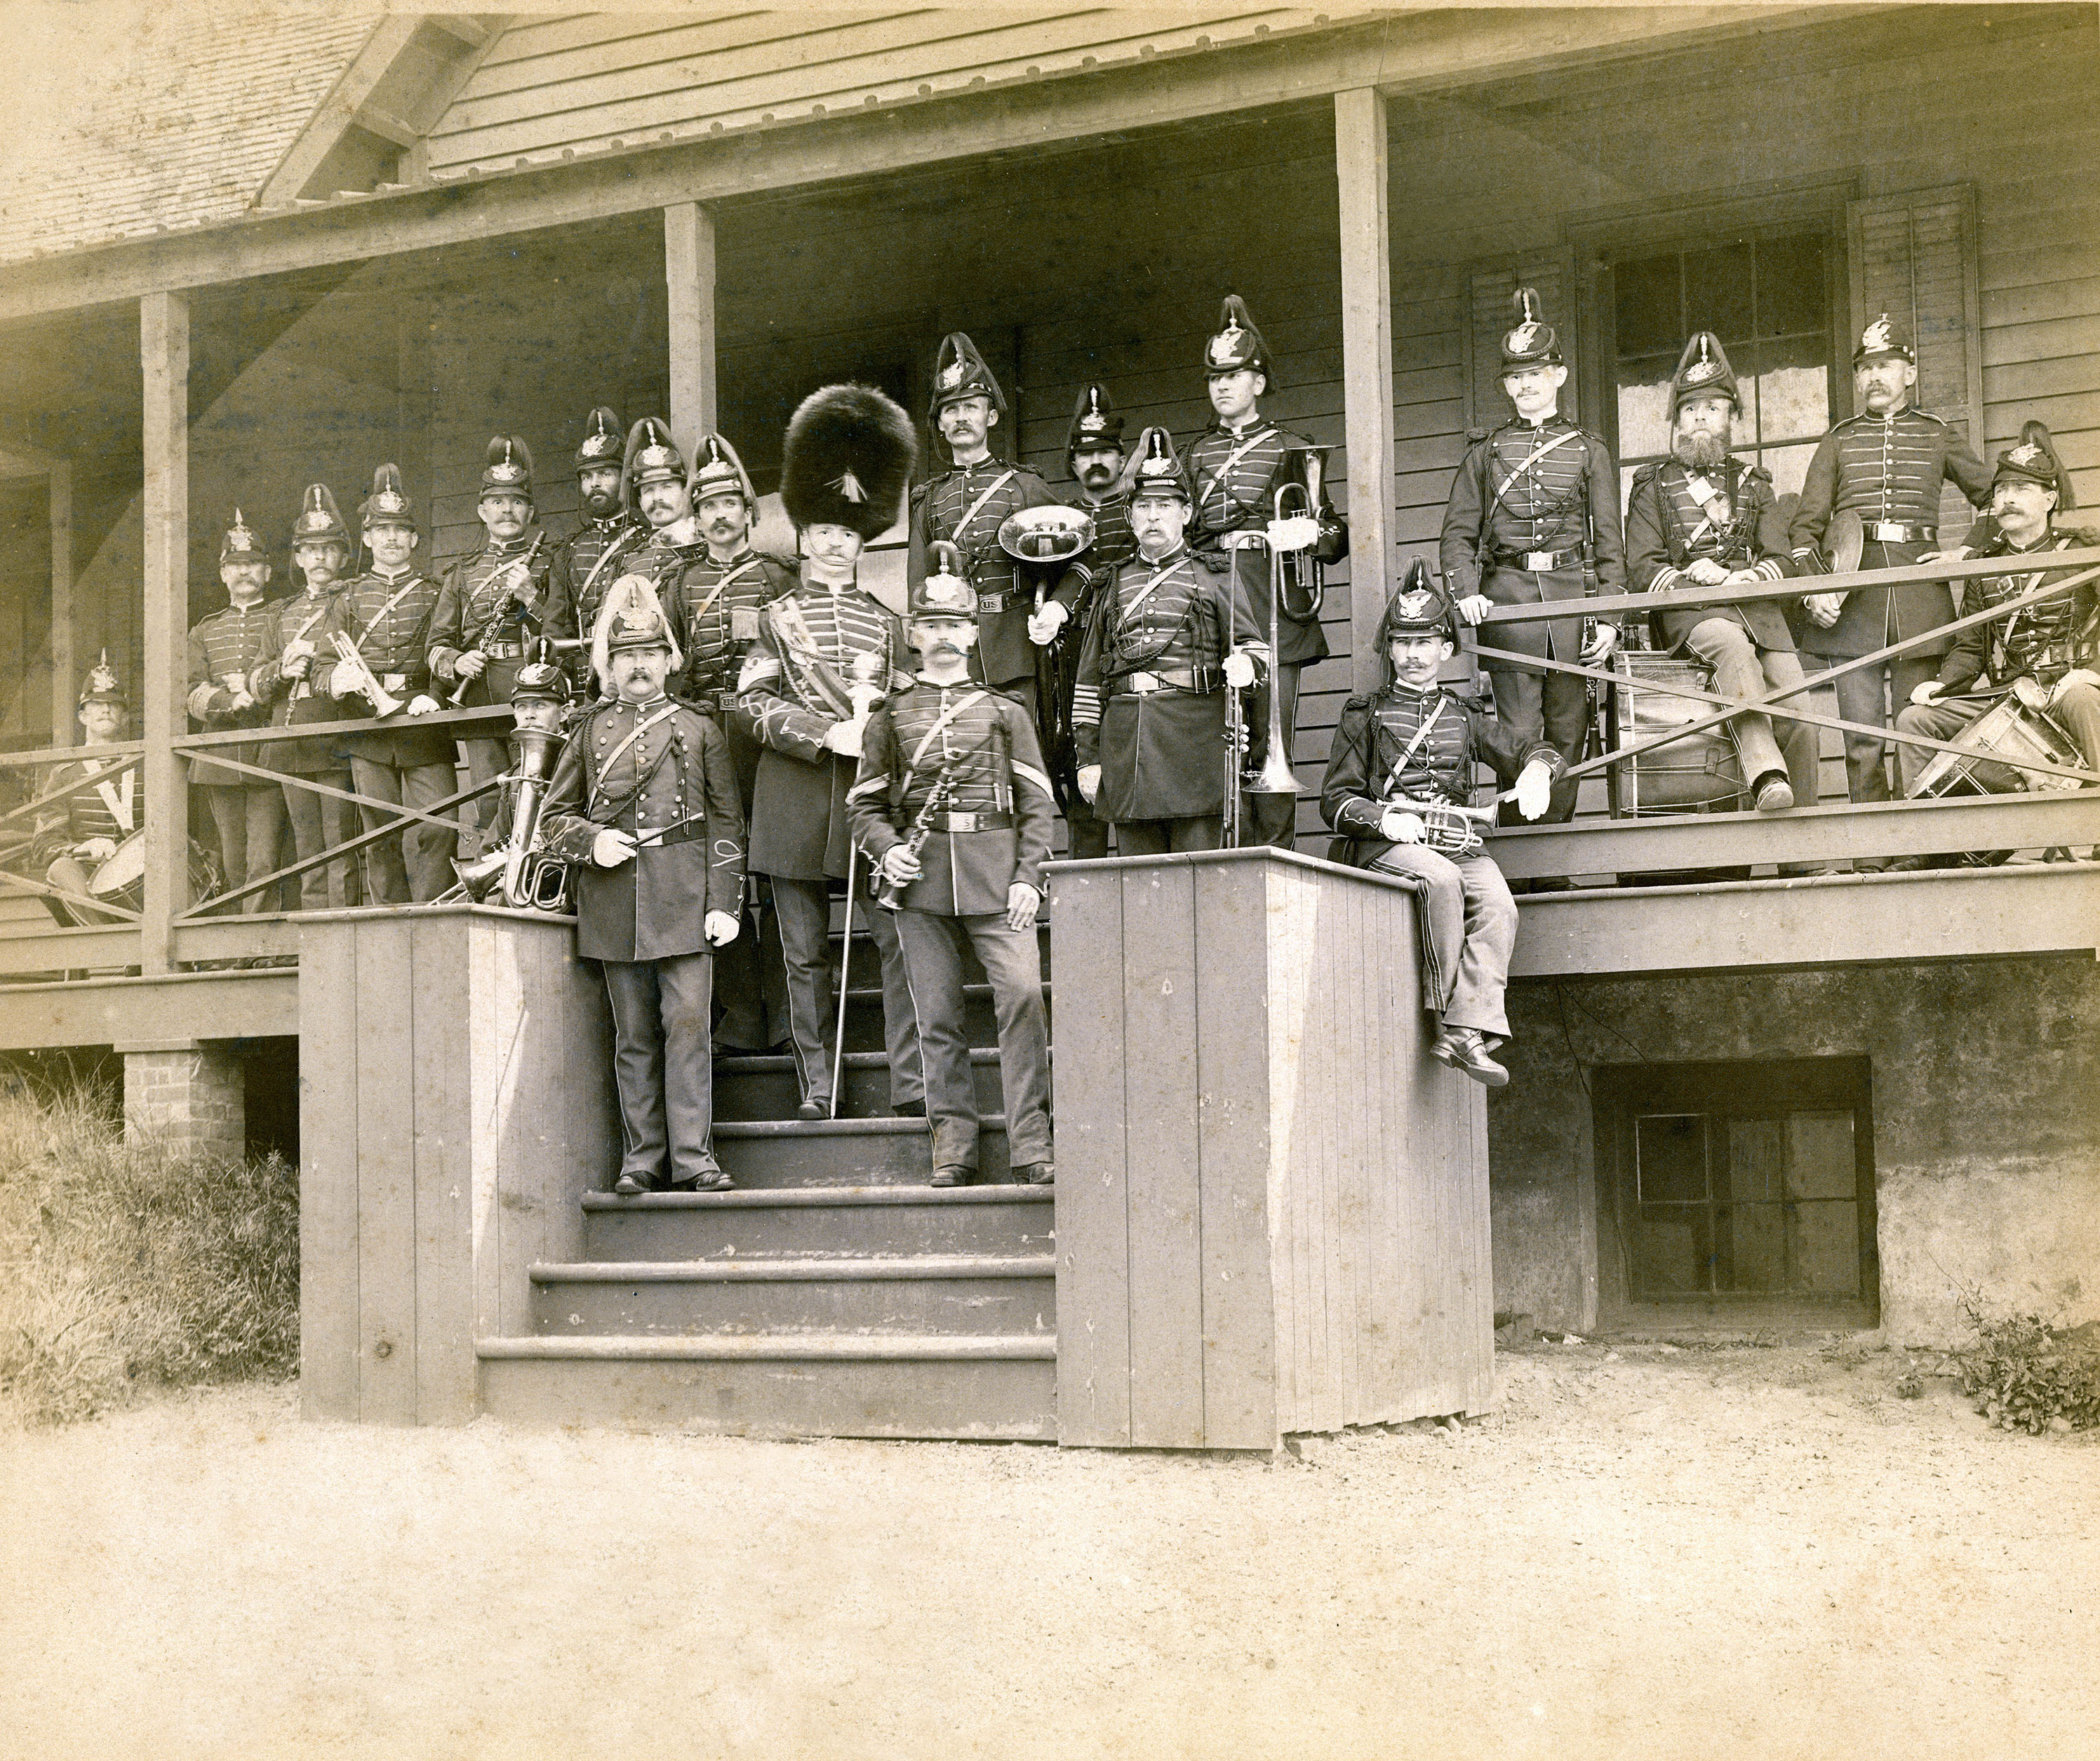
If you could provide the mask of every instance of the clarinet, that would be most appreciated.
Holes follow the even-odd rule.
[[[903,846],[915,858],[921,854],[931,835],[933,819],[944,810],[953,789],[956,765],[951,762],[942,769],[904,840]],[[873,889],[875,902],[882,908],[893,911],[898,910],[911,882],[896,882],[879,870]]]

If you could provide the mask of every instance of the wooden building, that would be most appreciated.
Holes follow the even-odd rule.
[[[1573,343],[1578,412],[1629,464],[1657,449],[1658,391],[1689,329],[1719,329],[1745,381],[1749,444],[1789,489],[1817,435],[1851,411],[1850,343],[1864,318],[1887,309],[1918,337],[1921,400],[1989,450],[2046,419],[2085,501],[2100,500],[2100,213],[2094,205],[2100,32],[2090,7],[1767,5],[1635,8],[971,10],[484,15],[296,13],[233,27],[179,8],[133,49],[157,95],[120,127],[94,94],[0,218],[0,738],[17,756],[71,743],[78,673],[102,647],[139,686],[156,867],[138,924],[59,934],[29,898],[0,903],[6,1044],[132,1045],[143,1060],[298,1034],[296,970],[223,971],[229,959],[298,951],[296,918],[197,916],[180,890],[183,631],[218,603],[216,539],[236,504],[277,545],[307,480],[328,479],[348,508],[382,457],[400,462],[439,559],[467,547],[485,437],[521,431],[541,463],[540,512],[558,531],[574,510],[565,462],[592,404],[724,430],[770,491],[786,414],[816,384],[852,375],[921,410],[938,337],[969,331],[1013,397],[1008,442],[1055,482],[1075,390],[1100,377],[1131,418],[1192,433],[1206,417],[1200,350],[1226,292],[1245,296],[1278,357],[1267,408],[1333,452],[1353,543],[1325,607],[1333,658],[1308,673],[1295,757],[1312,788],[1343,696],[1372,676],[1366,636],[1409,558],[1429,557],[1466,431],[1502,419],[1494,346],[1514,285],[1533,285]],[[1955,873],[1658,889],[1599,885],[1527,900],[1516,990],[1518,1084],[1489,1108],[1497,1309],[1552,1325],[1804,1315],[1944,1338],[1959,1279],[2083,1317],[2100,1313],[2100,1176],[2093,1154],[2095,870],[2020,864]],[[1948,845],[2091,845],[2100,828],[2078,797],[1798,814],[1782,834],[1746,819],[1608,822],[1596,789],[1574,827],[1503,839],[1510,872],[1591,876],[1788,860]],[[1650,1129],[1698,1139],[1670,1200],[1647,1200],[1631,1169]],[[32,982],[32,975],[133,966],[138,978]],[[1843,796],[1832,734],[1825,801]]]

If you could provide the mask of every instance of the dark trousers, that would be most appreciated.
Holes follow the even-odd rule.
[[[791,1044],[802,1099],[825,1106],[832,1098],[830,1053],[836,1029],[836,1005],[829,952],[830,895],[827,881],[771,877],[785,965]],[[893,915],[862,897],[854,900],[854,920],[870,930],[879,958],[892,1106],[922,1099],[925,1094],[918,1025],[906,964]]]
[[[302,862],[343,844],[355,834],[355,809],[348,802],[322,796],[288,780],[282,789],[286,816],[290,823],[297,858]],[[299,876],[301,910],[338,909],[360,903],[363,894],[356,882],[352,858],[345,858],[308,869]],[[345,791],[352,788],[352,778],[346,770],[315,774],[312,781]]]
[[[470,783],[477,787],[505,774],[510,766],[510,748],[507,740],[487,739],[461,739],[459,748],[468,770]],[[498,789],[463,805],[459,811],[463,828],[473,834],[476,854],[486,854],[485,835],[499,809],[503,792]]]
[[[686,1185],[719,1171],[712,1147],[712,1067],[709,1044],[712,960],[704,952],[648,961],[601,963],[613,1022],[615,1071],[624,1141],[620,1172],[652,1188],[664,1184]]]
[[[1833,682],[1840,718],[1886,727],[1890,722],[1887,695],[1899,708],[1908,704],[1911,692],[1921,683],[1937,677],[1941,658],[1906,655],[1839,675]],[[1885,763],[1886,744],[1871,735],[1848,733],[1844,735],[1848,795],[1854,803],[1882,801],[1891,798]],[[1824,665],[1842,664],[1841,657],[1828,657]]]
[[[724,1052],[763,1052],[788,1038],[788,1009],[785,968],[778,913],[766,889],[753,884],[744,913],[744,927],[735,940],[714,955],[717,968],[716,995],[724,1008],[715,1039]]]
[[[1287,850],[1295,849],[1299,796],[1242,792],[1243,843],[1247,845],[1266,845]],[[1301,664],[1285,664],[1275,669],[1275,687],[1280,697],[1286,755],[1295,751],[1295,735]],[[1263,753],[1270,709],[1265,691],[1250,699],[1247,710],[1264,737],[1256,739],[1255,751]]]
[[[280,789],[273,784],[229,786],[206,785],[203,789],[216,828],[227,885],[230,888],[258,880],[278,866],[276,859],[285,807]],[[250,894],[239,903],[242,912],[253,913],[275,907],[276,885],[262,892]]]
[[[1126,820],[1115,822],[1118,854],[1131,856],[1211,850],[1221,847],[1221,819],[1217,814],[1167,819]]]
[[[433,901],[455,882],[450,862],[457,845],[457,832],[412,820],[399,832],[368,845],[367,872],[371,880],[371,903],[396,903]],[[355,792],[375,801],[404,805],[427,812],[457,791],[457,772],[452,766],[432,764],[401,767],[352,754],[350,761]],[[360,805],[365,831],[373,832],[390,819],[382,806]]]
[[[1581,760],[1590,714],[1586,681],[1562,673],[1548,673],[1499,665],[1496,651],[1481,650],[1477,657],[1490,675],[1496,715],[1506,728],[1528,739],[1544,738],[1570,766]],[[1546,811],[1538,822],[1524,822],[1514,817],[1513,803],[1506,807],[1505,823],[1556,823],[1571,819],[1576,804],[1579,782],[1555,783]],[[1502,779],[1505,787],[1515,779]]]
[[[1011,1163],[1016,1167],[1052,1160],[1047,1017],[1043,1000],[1039,946],[1035,929],[1012,930],[1001,913],[955,917],[905,908],[893,916],[905,956],[919,1027],[934,1166],[977,1169],[979,1123],[965,1017],[964,949],[973,947],[986,974],[993,995]]]
[[[1089,806],[1074,792],[1065,818],[1068,837],[1067,858],[1074,860],[1105,858],[1109,854],[1110,823],[1096,818]]]

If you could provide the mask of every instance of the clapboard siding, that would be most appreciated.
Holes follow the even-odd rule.
[[[429,138],[430,166],[438,174],[633,141],[789,121],[845,109],[901,103],[1010,82],[1052,77],[1329,26],[1346,20],[1300,9],[1068,9],[1055,11],[1015,8],[928,9],[885,15],[845,16],[785,10],[684,21],[668,15],[606,14],[508,26]]]

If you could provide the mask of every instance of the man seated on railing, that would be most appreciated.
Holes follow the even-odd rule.
[[[2048,716],[2076,742],[2085,768],[2100,770],[2100,670],[2096,670],[2096,589],[2089,583],[2011,614],[2005,621],[1975,626],[1958,636],[1935,678],[1919,684],[1897,717],[1898,731],[1951,740],[2008,690],[2026,711]],[[2037,553],[2100,545],[2100,532],[2058,526],[2054,515],[2072,505],[2070,482],[2044,424],[2029,421],[2019,444],[2000,455],[1992,485],[1987,532],[1979,533],[1978,555],[2005,557],[2012,572],[1971,581],[1965,609],[1974,611],[2022,597],[2042,584],[2042,575],[2026,564]],[[1903,745],[1898,749],[1905,792],[1908,796],[1936,755],[1930,748]],[[1892,865],[1899,870],[1933,867],[1940,858],[1912,856]],[[1983,696],[1970,690],[1987,673],[1992,688]]]
[[[43,809],[29,857],[31,867],[42,866],[47,884],[82,900],[93,894],[95,876],[125,841],[143,827],[144,797],[138,766],[119,769],[121,761],[108,762],[90,757],[56,765],[44,779],[39,792],[49,793],[94,779]],[[108,664],[106,651],[86,676],[77,712],[86,752],[124,739],[128,733],[130,706],[120,680]],[[68,927],[121,920],[82,903],[46,896],[45,903],[58,922]],[[139,903],[136,888],[120,901],[135,910]]]
[[[1456,651],[1456,630],[1449,603],[1430,585],[1419,559],[1386,608],[1378,636],[1392,677],[1383,691],[1349,699],[1343,708],[1321,795],[1324,818],[1349,845],[1340,855],[1370,871],[1410,878],[1420,898],[1424,1007],[1440,1024],[1430,1054],[1487,1088],[1507,1084],[1509,1072],[1489,1055],[1509,1035],[1504,996],[1517,927],[1518,911],[1497,864],[1485,854],[1477,821],[1493,813],[1467,807],[1477,761],[1517,775],[1511,794],[1523,818],[1535,821],[1549,809],[1552,782],[1564,762],[1556,747],[1542,735],[1514,730],[1439,687],[1439,672]]]
[[[1673,381],[1671,457],[1639,467],[1632,480],[1626,527],[1629,589],[1660,593],[1685,587],[1765,586],[1793,575],[1785,527],[1776,514],[1771,476],[1730,453],[1733,417],[1740,406],[1737,382],[1717,337],[1701,331],[1688,343]],[[1690,652],[1713,668],[1715,690],[1741,702],[1802,680],[1803,672],[1779,600],[1759,599],[1740,604],[1657,610],[1651,617],[1663,646]],[[1770,715],[1745,713],[1730,723],[1751,797],[1759,811],[1777,811],[1817,800],[1818,730],[1808,724],[1783,718],[1776,737]]]

